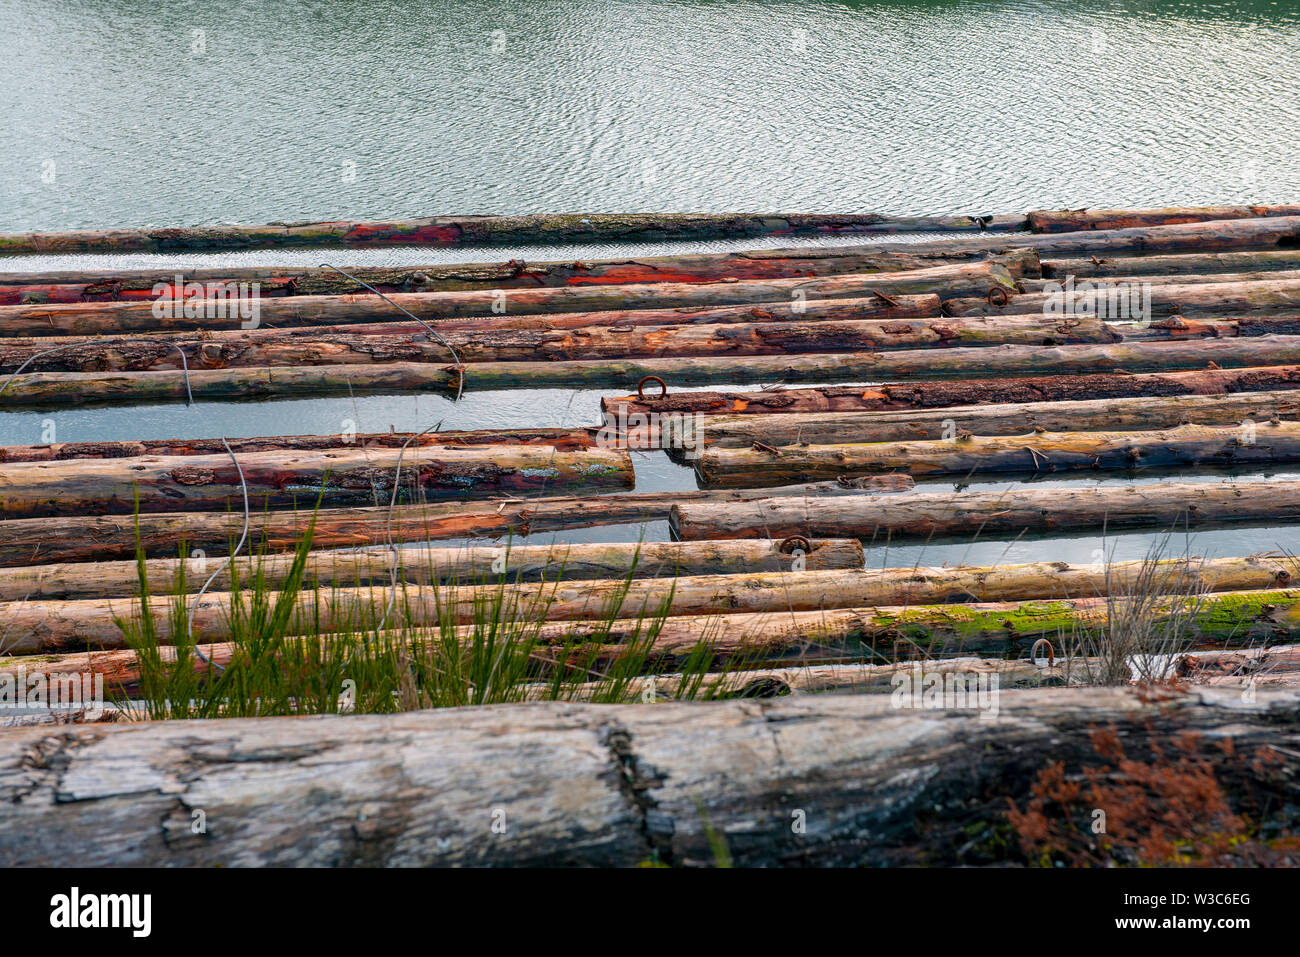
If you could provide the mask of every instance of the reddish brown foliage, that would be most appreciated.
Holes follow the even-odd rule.
[[[1287,826],[1260,827],[1277,784],[1281,784],[1285,763],[1276,752],[1264,747],[1249,755],[1239,755],[1230,738],[1208,746],[1197,734],[1184,734],[1172,739],[1174,754],[1167,754],[1153,733],[1149,761],[1130,759],[1114,728],[1094,728],[1089,737],[1099,761],[1070,775],[1063,762],[1053,762],[1037,773],[1024,811],[1012,803],[1007,815],[1031,864],[1078,866],[1294,866],[1300,862],[1300,836]],[[1235,808],[1223,781],[1237,782]]]

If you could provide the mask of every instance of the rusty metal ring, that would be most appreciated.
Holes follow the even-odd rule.
[[[803,536],[791,536],[782,540],[778,546],[778,551],[784,554],[792,554],[793,549],[789,549],[786,547],[801,544],[805,554],[811,551],[811,543],[809,539]]]
[[[1051,641],[1045,638],[1040,638],[1031,646],[1030,655],[1030,659],[1031,663],[1036,665],[1037,661],[1036,655],[1040,645],[1046,645],[1048,653],[1048,668],[1055,667],[1055,651]]]
[[[663,379],[657,376],[651,375],[647,375],[641,379],[637,386],[637,394],[639,398],[645,400],[644,389],[645,385],[650,382],[657,382],[661,388],[660,400],[668,395],[668,389]]]
[[[986,299],[990,305],[1001,306],[1005,306],[1009,301],[1009,295],[1005,289],[1001,287],[993,287],[987,292]]]

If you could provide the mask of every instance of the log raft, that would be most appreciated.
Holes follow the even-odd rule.
[[[542,703],[371,716],[159,722],[86,727],[16,729],[0,737],[0,866],[41,866],[75,859],[83,866],[635,866],[651,860],[678,866],[716,867],[718,834],[737,866],[963,864],[985,862],[976,836],[1003,828],[1008,801],[1025,802],[1040,770],[1060,761],[1073,772],[1110,765],[1096,752],[1095,729],[1110,728],[1136,762],[1177,753],[1179,740],[1232,738],[1234,749],[1207,747],[1197,753],[1209,770],[1268,793],[1296,773],[1300,748],[1300,693],[1262,691],[1249,703],[1233,688],[1154,696],[1127,689],[1048,689],[1000,694],[997,720],[984,720],[984,709],[899,709],[888,696],[810,696],[697,704],[664,702],[618,708],[570,703]],[[202,808],[213,830],[198,837],[191,832],[192,808]],[[502,810],[509,839],[492,839],[492,808]],[[807,809],[807,829],[796,834],[789,824],[796,809]],[[938,800],[951,813],[933,814]]]

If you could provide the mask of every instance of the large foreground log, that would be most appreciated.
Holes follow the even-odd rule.
[[[252,511],[249,550],[264,546],[271,552],[296,548],[309,524],[314,524],[313,543],[316,548],[342,548],[480,537],[517,538],[536,533],[614,525],[637,526],[647,522],[667,521],[672,504],[693,501],[745,501],[777,495],[861,495],[865,490],[892,494],[913,488],[911,476],[889,475],[855,480],[847,487],[834,483],[751,491],[690,491],[449,501],[397,507],[390,512],[386,506],[295,511]],[[235,545],[244,526],[243,511],[145,514],[137,515],[68,516],[0,521],[0,566],[33,565],[49,562],[126,558],[136,555],[138,526],[140,548],[150,557],[173,557],[199,547],[215,555]]]
[[[877,214],[739,213],[591,213],[476,216],[441,216],[375,222],[334,221],[154,228],[132,228],[0,234],[0,253],[55,253],[101,251],[165,251],[320,246],[470,246],[490,244],[560,244],[595,241],[732,238],[769,235],[1011,230],[1025,227],[1024,216],[893,217]]]
[[[957,406],[937,409],[859,412],[829,412],[818,414],[710,415],[695,427],[695,447],[731,449],[752,448],[755,442],[771,447],[794,445],[828,446],[849,443],[884,443],[955,438],[962,432],[978,436],[1021,435],[1041,430],[1049,432],[1168,429],[1190,422],[1199,425],[1240,425],[1248,421],[1260,424],[1275,418],[1300,419],[1300,395],[1288,390],[1253,393],[1131,398]],[[806,450],[793,449],[797,456]]]
[[[616,310],[656,309],[744,304],[804,302],[808,300],[903,295],[938,295],[943,299],[985,295],[992,289],[1015,293],[1015,279],[1004,264],[986,261],[932,267],[909,272],[840,275],[827,277],[703,283],[652,283],[394,294],[387,300],[371,295],[282,297],[245,301],[218,299],[161,302],[99,302],[0,306],[0,336],[97,335],[176,330],[254,328],[254,322],[277,328],[368,322],[407,318],[392,303],[423,320]]]
[[[717,834],[738,866],[986,863],[977,836],[1005,829],[1008,801],[1025,806],[1039,771],[1059,761],[1073,773],[1109,764],[1096,754],[1093,733],[1108,728],[1138,762],[1178,752],[1177,740],[1232,738],[1234,749],[1204,746],[1195,751],[1213,773],[1266,788],[1293,802],[1300,741],[1300,694],[1264,691],[1247,704],[1236,691],[1205,690],[1156,696],[1118,689],[1053,689],[999,693],[994,721],[991,704],[933,710],[894,707],[893,696],[823,696],[707,704],[665,703],[619,707],[545,703],[373,716],[163,722],[132,725],[13,730],[0,737],[0,865],[37,866],[75,860],[85,866],[637,865],[650,859],[681,866],[715,866]],[[208,830],[196,836],[191,829],[194,809],[203,810]],[[1249,760],[1268,748],[1269,761]]]
[[[1300,215],[1300,205],[1240,205],[1209,207],[1179,207],[1144,209],[1087,209],[1051,211],[1047,210],[1033,211],[1028,214],[1028,225],[1032,231],[1041,233],[1068,232],[1083,230],[1105,230],[1267,217]]]
[[[74,373],[26,373],[14,377],[0,398],[0,408],[30,408],[87,403],[185,400],[191,390],[196,399],[258,398],[285,396],[419,392],[434,389],[455,393],[461,387],[478,390],[574,387],[604,387],[638,383],[648,375],[672,384],[883,381],[902,378],[1050,375],[1080,375],[1121,370],[1133,373],[1300,363],[1300,336],[1263,337],[1054,346],[999,346],[780,356],[655,358],[550,362],[486,362],[455,366],[401,362],[372,365],[306,366],[191,371],[187,380],[182,372]]]
[[[405,334],[356,335],[343,332],[306,336],[274,331],[247,333],[242,338],[213,341],[207,338],[131,340],[104,343],[61,339],[0,339],[0,372],[30,370],[79,371],[171,370],[188,368],[220,368],[408,362],[447,362],[450,345],[462,362],[607,359],[638,357],[783,355],[1012,344],[1043,345],[1116,342],[1122,337],[1103,320],[1031,316],[1006,319],[939,319],[836,321],[828,320],[658,326],[612,326],[550,331],[502,329],[474,332],[442,331],[437,341],[424,330]],[[42,355],[56,345],[61,351]]]
[[[391,500],[406,502],[498,494],[538,495],[567,489],[601,491],[628,489],[635,485],[630,454],[625,450],[595,447],[574,451],[527,445],[487,445],[464,447],[345,449],[255,452],[237,455],[161,456],[0,464],[0,516],[19,517],[46,515],[98,514],[226,508],[242,511],[245,489],[252,509],[312,507],[318,498],[324,506],[375,504]]]
[[[703,543],[669,543],[659,542],[402,548],[395,554],[388,547],[308,553],[303,580],[309,585],[355,586],[390,583],[395,569],[397,580],[412,585],[472,584],[477,582],[646,578],[705,575],[743,575],[791,568],[794,544],[781,551],[780,542],[735,541]],[[0,569],[0,601],[20,601],[106,598],[139,594],[142,585],[136,560],[93,563],[60,563]],[[161,558],[145,560],[148,594],[160,595],[195,592],[212,576],[211,590],[228,592],[232,587],[232,571],[220,567],[221,559],[204,557],[191,559]],[[803,547],[800,555],[807,570],[861,569],[865,560],[861,543],[854,539],[816,540]],[[286,582],[296,556],[292,553],[237,558],[238,580],[247,586],[257,577],[276,590]]]
[[[706,448],[695,461],[696,475],[704,487],[747,487],[887,472],[903,472],[918,476],[961,475],[1003,472],[1053,473],[1059,471],[1213,466],[1218,467],[1252,466],[1300,461],[1300,422],[1265,422],[1231,426],[1181,425],[1156,431],[1031,432],[1023,435],[983,436],[960,432],[948,438],[932,440],[748,448]]]
[[[1260,481],[1256,482],[1176,483],[1088,488],[1019,488],[1000,492],[918,493],[886,502],[870,497],[847,496],[823,499],[772,498],[747,502],[683,503],[672,506],[669,524],[676,538],[686,540],[730,538],[847,537],[875,540],[964,538],[978,534],[984,539],[1027,531],[1043,534],[1059,534],[1092,529],[1214,527],[1235,523],[1282,525],[1300,522],[1300,491],[1293,482]]]
[[[744,392],[683,392],[660,397],[620,396],[602,398],[601,407],[605,417],[678,413],[696,413],[713,416],[901,411],[987,404],[1024,404],[1134,397],[1189,396],[1300,388],[1300,366],[1273,367],[1138,374],[1125,373],[890,383],[867,386],[836,386]]]

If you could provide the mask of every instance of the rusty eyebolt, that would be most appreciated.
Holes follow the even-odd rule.
[[[1001,306],[1005,306],[1009,300],[1009,296],[1005,288],[999,287],[994,287],[988,290],[986,298],[990,305]]]
[[[1051,642],[1045,638],[1040,638],[1032,646],[1030,652],[1030,659],[1032,663],[1037,664],[1037,654],[1040,646],[1046,646],[1048,655],[1048,667],[1054,667],[1055,663],[1055,657],[1054,648]]]
[[[645,400],[644,389],[647,383],[653,382],[658,383],[661,389],[660,398],[664,398],[668,393],[668,389],[663,379],[657,376],[648,375],[641,379],[637,386],[637,393],[639,398]]]
[[[809,539],[803,536],[792,536],[786,538],[779,543],[778,550],[784,554],[792,554],[795,546],[801,547],[805,553],[811,551],[811,544]]]

